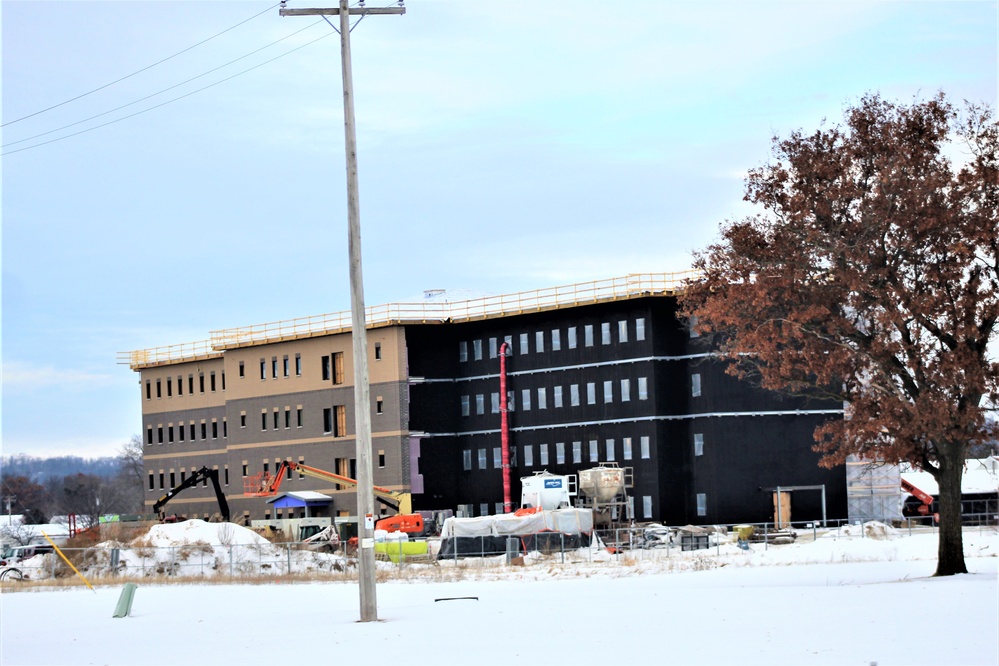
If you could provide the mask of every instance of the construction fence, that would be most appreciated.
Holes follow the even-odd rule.
[[[890,525],[875,520],[867,523],[793,523],[778,529],[773,523],[714,526],[669,527],[653,524],[598,530],[591,534],[566,534],[551,532],[517,536],[467,537],[450,545],[440,538],[417,541],[390,541],[377,545],[378,568],[388,576],[403,570],[412,575],[433,568],[485,569],[510,566],[529,566],[537,562],[569,568],[587,565],[614,567],[643,562],[660,562],[671,571],[723,566],[755,553],[779,553],[790,544],[818,543],[820,547],[795,551],[794,562],[837,562],[837,551],[842,550],[842,561],[853,561],[851,541],[863,539],[888,540],[920,534],[934,534],[937,528],[930,519],[911,519]],[[165,547],[140,546],[61,548],[64,555],[92,584],[120,580],[211,579],[229,581],[357,578],[357,563],[353,553],[316,549],[315,544],[277,543],[216,545],[197,543]],[[43,553],[22,562],[10,562],[0,573],[0,580],[9,585],[76,577],[73,569],[54,552]],[[972,516],[965,526],[966,543],[975,535],[993,535],[999,533],[995,514]]]

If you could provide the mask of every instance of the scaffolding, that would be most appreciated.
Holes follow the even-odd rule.
[[[865,522],[874,520],[888,523],[902,519],[902,499],[900,470],[898,466],[881,461],[870,461],[850,456],[846,464],[848,515],[850,522]]]

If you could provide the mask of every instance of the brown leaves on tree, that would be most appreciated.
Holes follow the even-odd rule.
[[[682,300],[683,315],[694,319],[700,332],[709,334],[732,363],[729,371],[773,390],[838,399],[847,403],[847,418],[828,422],[816,431],[817,448],[825,453],[823,464],[841,464],[850,453],[874,460],[911,461],[938,477],[943,495],[944,474],[959,474],[967,447],[995,436],[996,426],[986,418],[987,403],[999,404],[999,363],[988,358],[987,345],[996,336],[999,317],[999,129],[989,108],[969,105],[960,115],[942,95],[904,107],[869,94],[847,111],[844,125],[774,140],[774,162],[749,172],[745,199],[762,209],[758,215],[723,225],[721,242],[694,256],[702,278],[689,284]]]

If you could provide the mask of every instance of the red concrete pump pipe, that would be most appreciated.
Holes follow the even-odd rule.
[[[501,456],[503,480],[503,499],[504,513],[512,512],[509,454],[509,434],[507,388],[506,363],[506,358],[509,347],[508,342],[503,342],[499,350],[500,364],[500,403],[501,425]]]

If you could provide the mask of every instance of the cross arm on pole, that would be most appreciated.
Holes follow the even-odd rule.
[[[340,8],[305,8],[295,9],[283,8],[278,11],[281,16],[340,15]],[[378,8],[354,7],[347,10],[348,15],[398,15],[405,14],[405,7],[388,7]]]

